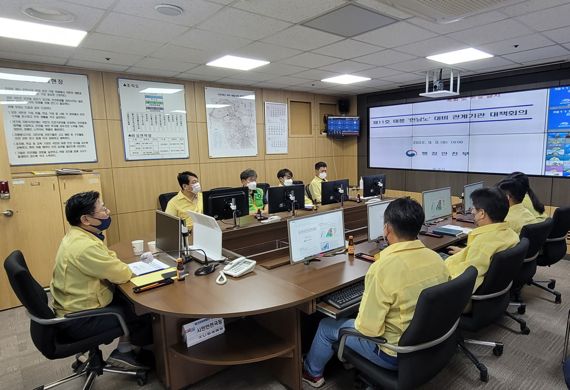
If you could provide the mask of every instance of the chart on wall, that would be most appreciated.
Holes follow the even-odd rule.
[[[497,94],[369,108],[369,154],[371,167],[428,170],[441,170],[471,172],[505,173],[520,171],[533,175],[570,176],[570,87],[557,87],[553,88]]]
[[[184,85],[180,84],[165,83],[126,79],[118,79],[118,86],[121,110],[122,128],[125,153],[126,160],[148,160],[189,158],[189,149]]]
[[[5,68],[0,68],[0,100],[4,113],[4,126],[10,165],[26,165],[96,162],[97,158],[87,75],[33,71]]]
[[[228,89],[205,87],[206,116],[208,135],[209,158],[228,157],[253,156],[257,155],[257,137],[256,124],[255,91]]]
[[[288,128],[287,103],[281,103],[265,102],[265,119],[266,149],[266,154],[288,154]]]

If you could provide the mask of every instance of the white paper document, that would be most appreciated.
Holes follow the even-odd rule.
[[[140,261],[128,264],[129,267],[134,275],[138,276],[165,269],[170,267],[157,259],[153,259],[150,263],[147,263]]]
[[[473,229],[472,228],[468,228],[455,225],[445,225],[440,227],[444,228],[451,229],[460,231],[466,234],[470,233]]]

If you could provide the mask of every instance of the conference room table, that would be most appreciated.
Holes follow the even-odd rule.
[[[187,264],[189,274],[184,281],[176,281],[170,285],[137,294],[133,292],[133,284],[128,282],[119,286],[120,291],[129,298],[138,314],[152,313],[156,373],[162,383],[169,389],[180,389],[195,383],[229,366],[252,363],[259,363],[287,387],[293,389],[301,389],[301,313],[312,314],[320,308],[322,312],[343,314],[318,299],[322,296],[363,279],[371,263],[343,253],[321,258],[308,264],[290,264],[287,243],[287,219],[340,208],[338,204],[323,206],[316,211],[298,210],[295,217],[280,212],[281,220],[264,224],[249,216],[241,218],[241,226],[236,230],[221,222],[223,254],[230,259],[243,255],[258,261],[254,271],[238,278],[229,277],[225,285],[217,285],[218,271],[205,276],[195,276],[193,271],[201,265],[193,261]],[[374,254],[380,250],[377,243],[367,241],[367,213],[365,204],[348,201],[343,206],[345,230],[355,237],[356,251]],[[199,318],[224,318],[225,333],[187,348],[182,333],[182,326]],[[446,236],[442,238],[420,237],[426,246],[437,250],[464,239],[463,235],[456,237]],[[126,262],[139,260],[133,256],[130,242],[121,242],[111,247]],[[174,267],[174,259],[157,252],[156,257]],[[474,227],[470,224],[453,222],[459,226]],[[449,218],[439,224],[453,223]],[[145,237],[151,241],[155,237]]]

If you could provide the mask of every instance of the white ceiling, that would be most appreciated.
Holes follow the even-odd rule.
[[[437,24],[374,0],[163,0],[0,0],[0,16],[35,21],[21,13],[22,9],[33,5],[65,10],[76,16],[74,21],[60,26],[85,30],[89,33],[77,49],[4,38],[0,38],[0,58],[192,80],[201,80],[243,86],[285,89],[337,95],[365,93],[396,88],[403,85],[422,82],[425,78],[423,71],[442,66],[425,58],[425,56],[472,46],[489,52],[496,57],[455,66],[465,75],[469,75],[549,62],[570,60],[570,0],[529,0],[447,24]],[[306,27],[300,24],[351,3],[399,20],[393,24],[349,38]],[[249,72],[208,67],[205,63],[227,54],[268,60],[272,63]],[[335,76],[342,73],[350,73],[373,78],[369,81],[341,87],[321,82],[322,78]],[[163,16],[154,10],[154,6],[161,3],[175,4],[183,8],[185,13],[176,17]]]

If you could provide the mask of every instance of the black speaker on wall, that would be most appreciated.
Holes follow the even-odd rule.
[[[348,99],[339,99],[338,102],[338,107],[339,113],[343,114],[347,114],[350,110],[350,100]]]

